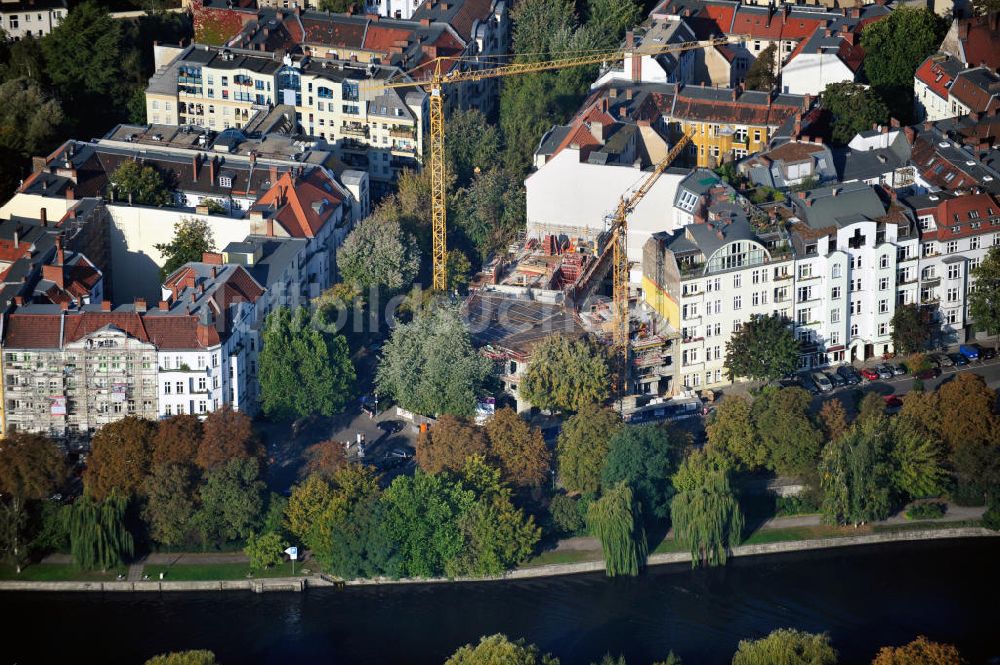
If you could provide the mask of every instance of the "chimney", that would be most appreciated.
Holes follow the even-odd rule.
[[[24,304],[24,299],[22,296],[18,295],[14,297],[14,302],[15,306],[23,306]]]
[[[806,199],[805,202],[806,207],[811,207],[813,202],[812,201],[811,199]]]
[[[738,84],[732,88],[731,95],[732,101],[737,101],[740,93],[740,85]]]
[[[70,186],[66,188],[66,199],[69,200],[75,200],[75,192],[74,188]]]
[[[200,154],[195,154],[192,158],[192,166],[193,178],[196,182],[198,176],[200,164]]]
[[[158,308],[163,311],[165,311],[169,310],[169,305],[168,301],[164,300],[160,300],[162,301],[159,301]]]
[[[620,108],[619,106],[619,114],[620,118],[625,119],[627,116],[627,109],[625,106],[621,106]]]
[[[13,246],[16,250],[19,246],[19,228],[15,228],[13,235]]]
[[[793,133],[793,138],[798,138],[801,133],[801,113],[797,113],[795,117]]]
[[[634,89],[630,87],[626,90],[626,100],[630,101],[633,99],[634,93]]]
[[[429,27],[432,21],[428,18],[421,18],[420,21],[420,25],[423,27]]]
[[[890,117],[890,124],[889,126],[895,129],[896,129],[900,128],[901,124],[899,120],[898,119],[894,117]]]
[[[825,28],[824,33],[825,37],[828,38],[832,37],[832,30],[829,27]]]
[[[625,37],[625,44],[626,50],[633,49],[635,45],[634,40],[634,32],[631,30],[627,30]]]
[[[195,303],[197,298],[197,292],[191,290],[190,295],[190,299],[191,303]]]
[[[64,256],[64,251],[62,245],[62,235],[56,237],[55,242],[56,253],[56,257],[57,265],[61,266],[65,265]]]
[[[209,162],[209,171],[211,186],[213,186],[216,181],[216,157],[213,156]]]
[[[134,301],[134,308],[137,313],[145,313],[147,309],[146,303],[145,299],[141,298],[136,298]]]
[[[61,265],[55,265],[47,264],[42,266],[42,278],[45,280],[50,281],[60,288],[64,288],[63,269]]]
[[[101,301],[101,311],[106,312],[110,312],[111,310],[111,301],[106,299]]]
[[[277,166],[273,164],[269,166],[270,177],[270,181],[272,185],[276,183],[278,178]]]
[[[223,265],[223,256],[221,253],[213,252],[203,252],[201,262],[214,265]]]
[[[218,276],[218,266],[214,265],[213,265],[211,269],[211,273],[212,277],[213,280],[217,278]]]
[[[47,213],[47,209],[43,206],[40,210],[40,222],[42,227],[48,227]]]
[[[60,309],[64,311],[68,310],[72,302],[71,300],[67,300],[59,303]]]

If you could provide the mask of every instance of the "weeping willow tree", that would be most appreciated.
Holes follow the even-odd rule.
[[[78,567],[85,570],[99,569],[105,571],[112,567],[122,564],[124,557],[133,555],[134,539],[125,526],[125,515],[127,500],[113,491],[108,497],[99,502],[86,494],[74,503],[68,513],[68,528],[70,536],[72,558]]]
[[[676,541],[690,548],[693,567],[700,564],[712,566],[725,564],[730,546],[739,542],[743,526],[743,517],[729,481],[729,469],[721,457],[701,451],[694,451],[686,458],[673,478],[673,483],[677,491],[671,506],[671,515]]]
[[[647,554],[647,543],[644,529],[641,523],[638,507],[634,500],[632,490],[625,482],[620,482],[600,498],[589,506],[587,517],[592,531],[602,544],[606,568],[606,574],[610,577],[625,575],[636,576],[644,565]]]

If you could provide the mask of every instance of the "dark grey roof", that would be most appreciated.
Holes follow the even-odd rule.
[[[832,227],[844,227],[864,220],[875,220],[885,215],[886,209],[881,199],[872,187],[864,183],[857,182],[818,188],[804,193],[805,199],[796,196],[791,199],[796,208],[796,215],[813,229],[824,229]]]

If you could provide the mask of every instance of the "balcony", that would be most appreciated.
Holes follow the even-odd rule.
[[[338,129],[343,134],[351,136],[361,136],[367,138],[370,132],[368,125],[344,125]]]
[[[388,131],[391,138],[416,138],[416,129],[412,127],[394,127]]]

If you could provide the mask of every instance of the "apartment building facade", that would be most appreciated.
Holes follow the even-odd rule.
[[[7,38],[16,40],[26,37],[42,37],[50,33],[68,13],[68,6],[65,0],[0,0],[0,34],[5,34]]]

